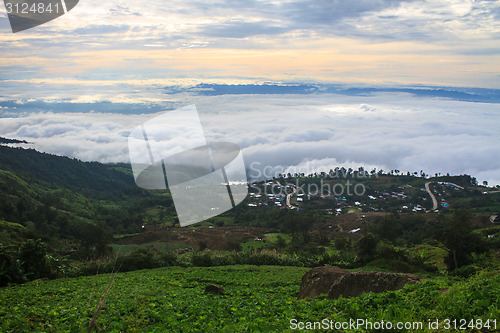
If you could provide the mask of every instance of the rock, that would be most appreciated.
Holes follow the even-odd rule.
[[[417,283],[423,279],[415,275],[394,273],[376,272],[350,272],[337,267],[329,267],[325,266],[312,269],[303,276],[298,299],[318,297],[321,294],[327,294],[327,298],[351,297],[355,297],[367,292],[373,292],[377,293],[396,290],[403,288],[407,283]]]
[[[378,272],[355,272],[344,276],[343,276],[332,284],[327,296],[328,298],[351,297],[355,297],[367,292],[372,292],[379,293],[389,291],[399,290],[409,283],[416,283],[423,279],[415,275]]]
[[[225,294],[225,290],[221,286],[217,285],[207,285],[205,288],[205,293],[211,293],[219,295],[221,295]]]
[[[313,298],[321,294],[328,294],[333,283],[337,281],[344,275],[352,273],[338,267],[326,266],[322,267],[316,267],[309,271],[303,276],[298,297],[298,299],[309,298]]]

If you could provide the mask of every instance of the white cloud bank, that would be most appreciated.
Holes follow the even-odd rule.
[[[355,168],[362,166],[368,169],[374,167],[386,170],[397,169],[403,172],[423,170],[432,175],[437,172],[455,174],[466,173],[476,177],[479,181],[488,180],[490,184],[500,184],[500,133],[498,129],[500,122],[500,104],[473,103],[432,98],[419,98],[404,94],[380,94],[375,96],[357,97],[324,94],[312,96],[241,95],[206,97],[195,97],[191,102],[196,104],[208,139],[212,141],[227,141],[237,143],[242,147],[246,163],[252,176],[257,174],[256,168],[301,166],[311,168],[328,168],[342,165]],[[73,157],[88,161],[93,160],[104,162],[128,162],[127,138],[131,129],[146,120],[153,118],[155,114],[133,115],[87,113],[39,113],[18,117],[2,118],[0,122],[0,136],[22,139],[33,142],[35,147],[42,151]]]

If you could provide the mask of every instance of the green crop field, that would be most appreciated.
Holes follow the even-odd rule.
[[[105,332],[281,332],[292,331],[290,321],[295,318],[297,322],[320,321],[326,318],[338,322],[361,319],[374,321],[411,322],[423,322],[424,331],[428,331],[428,320],[463,319],[481,323],[481,330],[467,329],[473,331],[492,332],[500,328],[500,276],[496,273],[482,273],[468,279],[456,280],[442,277],[407,286],[402,290],[380,294],[368,293],[356,298],[331,300],[323,296],[312,300],[296,300],[301,278],[308,268],[268,266],[225,266],[208,268],[192,267],[188,268],[174,267],[121,273],[43,281],[0,288],[0,332],[86,332],[92,319],[96,317],[94,330]],[[205,294],[204,289],[207,284],[217,284],[224,287],[226,295]],[[357,330],[348,329],[343,331],[367,331],[361,328]]]

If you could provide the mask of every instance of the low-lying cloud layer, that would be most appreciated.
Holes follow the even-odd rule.
[[[499,143],[500,104],[488,104],[457,101],[434,98],[419,98],[399,93],[361,97],[328,94],[316,95],[246,95],[200,96],[194,99],[208,140],[233,142],[241,145],[250,176],[271,175],[263,173],[264,169],[285,170],[290,167],[306,172],[338,166],[374,168],[388,170],[397,169],[403,172],[423,170],[427,173],[471,174],[481,180],[487,180],[492,184],[500,184]],[[33,146],[42,151],[73,157],[88,161],[95,160],[103,162],[128,162],[127,138],[131,129],[158,114],[129,115],[94,113],[33,113],[19,117],[5,116],[0,123],[0,136],[22,139],[33,142]]]

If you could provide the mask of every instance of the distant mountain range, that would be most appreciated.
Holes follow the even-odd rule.
[[[258,85],[254,84],[235,85],[219,84],[200,84],[187,90],[196,94],[212,96],[219,95],[256,94],[317,94],[328,93],[351,96],[360,96],[369,95],[377,93],[407,93],[415,96],[448,98],[456,100],[473,102],[496,103],[500,103],[500,90],[495,89],[473,88],[449,87],[433,87],[429,86],[409,87],[347,87],[343,85],[333,84],[262,84]]]
[[[202,83],[191,87],[179,86],[166,86],[162,88],[166,95],[187,93],[193,96],[250,95],[305,95],[334,94],[348,96],[369,96],[381,93],[404,93],[419,97],[433,98],[432,97],[470,102],[489,103],[500,103],[500,89],[495,89],[460,87],[430,86],[377,86],[373,87],[365,86],[351,86],[340,84],[308,83],[292,83],[276,84],[272,83],[256,84],[212,84]],[[0,101],[0,118],[4,115],[11,115],[12,109],[21,110],[25,112],[37,112],[72,113],[94,111],[100,113],[134,114],[153,113],[178,108],[179,104],[172,102],[157,104],[125,103],[112,103],[108,101],[104,101],[89,103],[75,103],[63,100],[56,102],[48,102],[41,100],[26,100],[21,103],[15,100]]]

